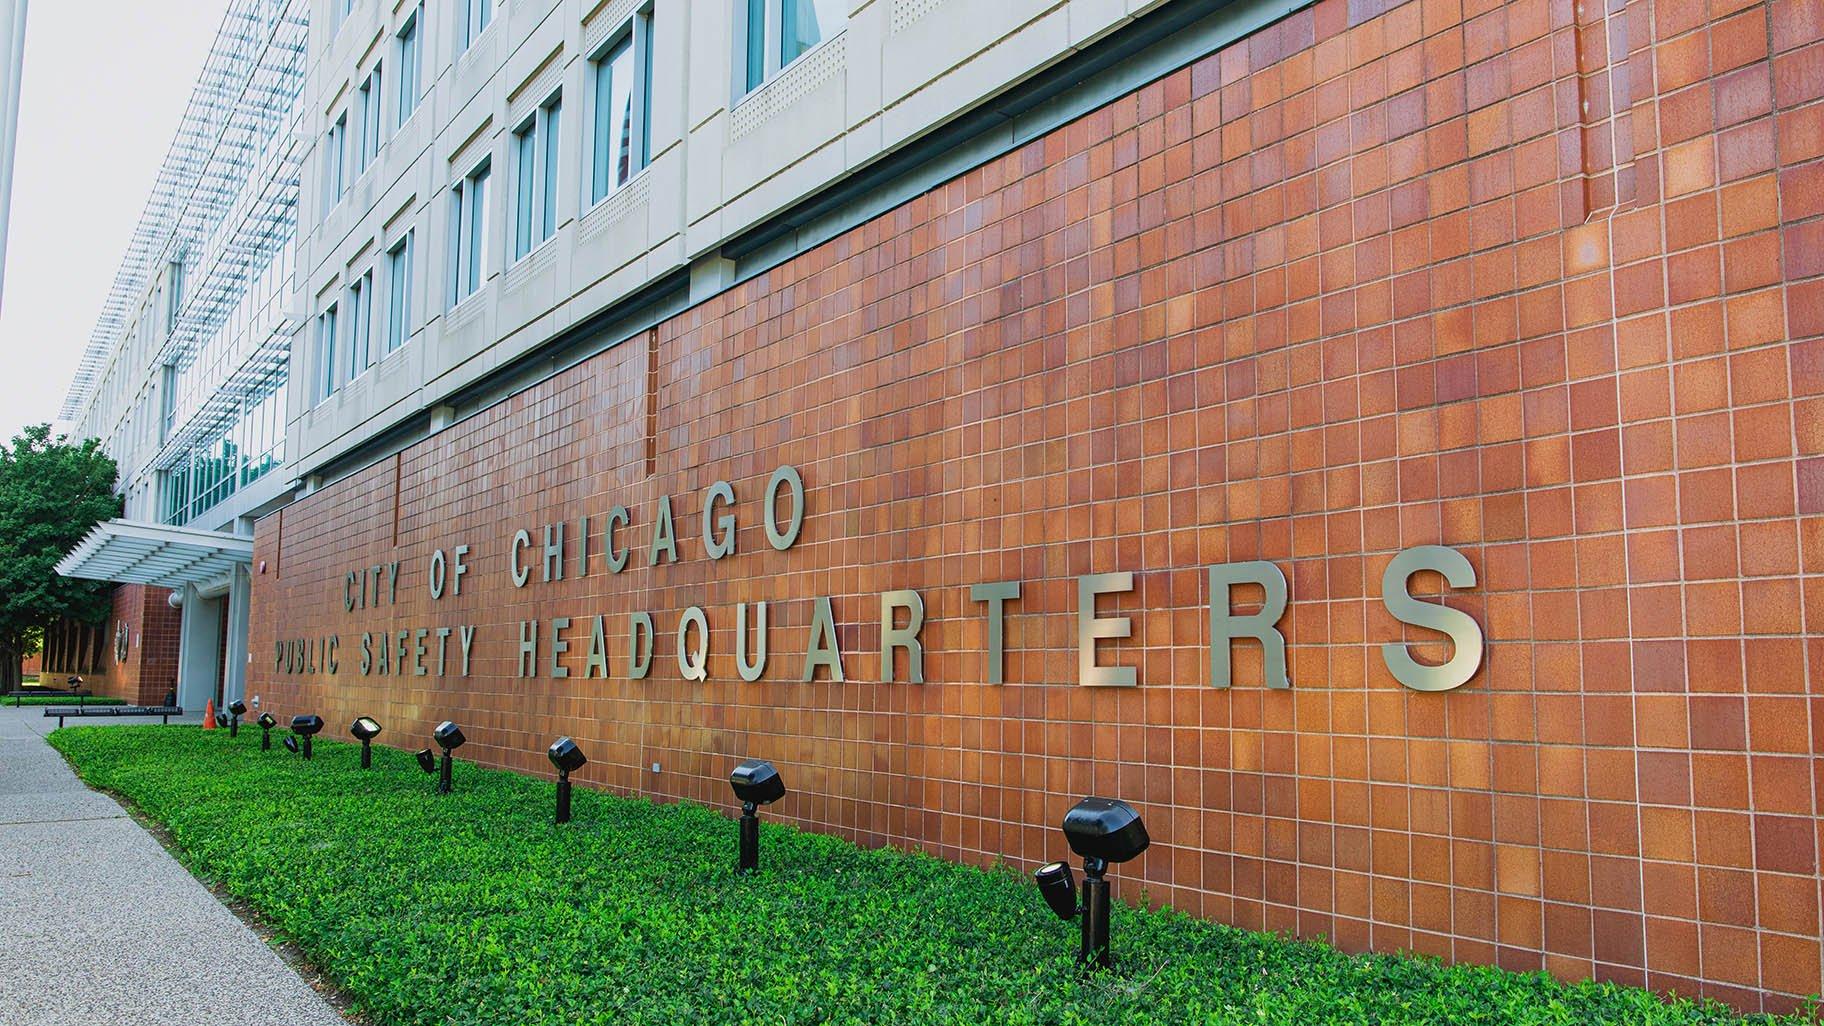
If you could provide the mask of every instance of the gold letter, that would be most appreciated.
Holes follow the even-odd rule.
[[[909,683],[923,684],[923,648],[918,636],[924,620],[925,608],[920,594],[912,590],[899,590],[880,593],[881,651],[880,680],[884,683],[893,681],[894,660],[893,653],[894,648],[904,648],[908,654]],[[907,624],[904,628],[895,627],[895,611],[898,607],[908,610]]]
[[[830,673],[830,681],[843,683],[845,679],[830,601],[826,595],[814,599],[814,608],[801,680],[805,682],[813,681],[818,666],[828,667]]]
[[[1284,613],[1288,598],[1287,579],[1275,564],[1267,561],[1249,561],[1237,563],[1212,565],[1207,572],[1209,585],[1210,687],[1229,688],[1232,682],[1230,639],[1237,637],[1252,637],[1263,645],[1263,673],[1265,685],[1270,688],[1290,687],[1286,665],[1286,643],[1283,635],[1275,626]],[[1231,613],[1231,589],[1241,583],[1257,583],[1263,590],[1262,608],[1254,614],[1238,616]]]
[[[737,620],[736,659],[738,672],[742,680],[749,682],[757,681],[764,673],[768,650],[766,601],[755,603],[757,610],[756,614],[758,638],[755,650],[755,658],[750,662],[748,656],[748,630],[747,603],[737,603]]]
[[[1483,656],[1483,635],[1477,622],[1465,612],[1438,604],[1422,602],[1411,597],[1405,585],[1411,574],[1424,570],[1437,571],[1453,589],[1473,587],[1477,580],[1472,566],[1460,552],[1444,546],[1428,545],[1402,550],[1388,565],[1382,581],[1383,600],[1391,614],[1402,623],[1431,629],[1448,635],[1455,649],[1449,661],[1435,666],[1417,662],[1402,642],[1382,645],[1382,656],[1391,673],[1405,686],[1414,690],[1433,692],[1452,690],[1468,681],[1478,669]]]
[[[1095,614],[1095,597],[1100,594],[1131,592],[1133,588],[1133,576],[1131,571],[1079,576],[1078,581],[1079,684],[1083,686],[1136,686],[1136,669],[1130,666],[1106,667],[1096,665],[1095,641],[1099,639],[1130,637],[1132,632],[1131,618],[1125,617],[1098,618]]]

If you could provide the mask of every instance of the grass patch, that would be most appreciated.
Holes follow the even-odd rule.
[[[28,694],[0,699],[0,706],[10,707],[16,704],[23,706],[72,706],[85,705],[110,706],[127,704],[123,699],[105,696],[85,696],[80,703],[72,696],[37,695]]]
[[[714,811],[579,790],[570,826],[551,825],[551,782],[458,764],[455,795],[438,798],[406,752],[377,747],[374,773],[360,773],[354,745],[318,740],[314,762],[258,749],[258,737],[155,727],[67,728],[49,736],[88,782],[120,793],[169,830],[190,869],[244,900],[305,953],[375,1024],[682,1024],[941,1023],[1554,1024],[1700,1024],[1800,1022],[1759,1016],[1739,1020],[1721,1005],[1663,1000],[1647,992],[1605,984],[1562,985],[1545,976],[1386,955],[1349,956],[1323,945],[1233,929],[1166,911],[1115,909],[1116,972],[1083,979],[1072,968],[1077,926],[1055,920],[1023,875],[957,866],[922,854],[859,848],[839,839],[764,825],[761,874],[744,879],[733,872],[737,824]]]

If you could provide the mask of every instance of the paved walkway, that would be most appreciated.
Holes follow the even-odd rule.
[[[186,871],[112,799],[85,787],[41,736],[56,724],[43,718],[41,709],[0,707],[0,1022],[9,1026],[93,1026],[110,1023],[245,1026],[346,1026],[345,1021],[251,930]],[[141,723],[139,717],[94,722]]]

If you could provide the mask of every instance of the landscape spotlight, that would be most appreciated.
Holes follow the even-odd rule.
[[[548,759],[558,771],[555,823],[563,824],[571,820],[571,805],[572,787],[569,777],[570,772],[579,769],[587,763],[587,759],[571,737],[561,737],[550,746],[547,752]]]
[[[350,726],[350,734],[361,742],[362,748],[360,765],[363,770],[371,769],[371,744],[373,739],[381,733],[382,729],[379,723],[370,717],[364,716],[356,719]]]
[[[742,815],[740,821],[738,871],[751,872],[758,868],[758,845],[759,823],[757,816],[757,806],[772,803],[785,795],[786,791],[782,777],[769,761],[750,759],[740,763],[731,774],[730,783],[736,797],[742,804]]]
[[[417,763],[426,774],[436,773],[436,759],[430,748],[418,750],[415,756]]]
[[[312,714],[294,716],[290,728],[293,734],[302,738],[302,756],[308,760],[312,758],[312,738],[323,729],[324,722],[320,716]]]
[[[270,734],[272,729],[277,725],[277,720],[269,711],[261,714],[257,721],[262,730],[262,742],[261,747],[262,751],[270,750],[271,746]]]
[[[1082,917],[1080,964],[1102,968],[1112,965],[1109,936],[1110,893],[1106,873],[1109,864],[1127,862],[1142,853],[1151,843],[1140,816],[1129,804],[1119,800],[1091,797],[1083,799],[1066,814],[1062,827],[1072,851],[1085,859],[1081,904],[1075,901],[1073,873],[1064,861],[1047,863],[1034,872],[1034,879],[1049,907],[1063,920]]]
[[[452,721],[445,720],[433,730],[433,739],[442,751],[439,776],[436,793],[443,794],[451,793],[452,787],[452,751],[462,746],[466,740],[460,728]]]
[[[224,711],[217,710],[214,716],[214,720],[215,726],[222,728],[228,727],[229,723],[229,715]]]
[[[300,752],[300,747],[296,736],[286,736],[283,741],[283,745],[290,753],[297,754]]]
[[[228,710],[230,714],[229,726],[231,738],[238,737],[238,729],[240,718],[247,713],[248,708],[244,701],[237,699],[229,705]]]

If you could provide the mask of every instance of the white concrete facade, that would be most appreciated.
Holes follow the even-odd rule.
[[[693,301],[731,283],[732,265],[718,258],[725,243],[1108,35],[1167,0],[464,0],[314,0],[307,87],[309,145],[301,197],[288,462],[306,480],[407,421],[438,409],[448,396],[475,385],[582,322],[680,270],[691,274]],[[595,93],[603,48],[630,33],[649,37],[648,166],[599,200],[595,199]],[[819,42],[748,90],[745,26],[750,13],[774,21],[762,52],[776,55],[781,25],[820,16]],[[478,287],[465,297],[461,187],[480,166],[488,168]],[[532,246],[521,232],[521,126],[536,145]],[[396,87],[409,59],[406,26],[416,26],[422,98],[407,115]],[[553,214],[542,210],[544,125],[556,100]],[[360,126],[378,65],[381,131],[372,155]],[[402,344],[375,342],[403,295]],[[406,286],[392,286],[393,255],[410,246]],[[366,346],[372,366],[344,367],[350,340]],[[475,32],[476,5],[491,3],[487,24]],[[369,323],[351,328],[351,312]]]

